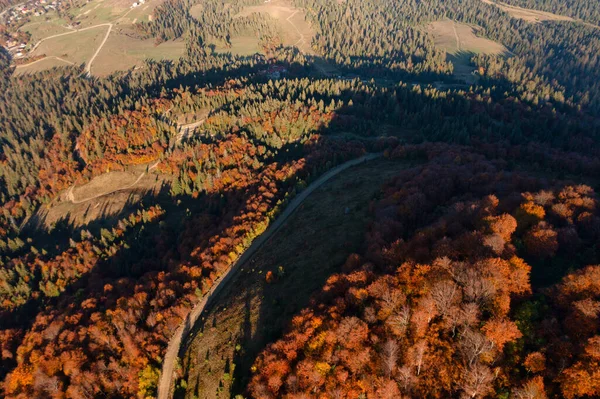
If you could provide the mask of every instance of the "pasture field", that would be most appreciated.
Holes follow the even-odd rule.
[[[19,30],[21,31],[30,33],[32,43],[36,43],[43,38],[62,33],[68,32],[71,30],[66,27],[68,23],[63,19],[57,17],[55,13],[49,13],[44,16],[36,17],[31,18],[31,21],[23,25]],[[47,21],[45,17],[49,18]]]
[[[17,66],[14,73],[18,75],[33,73],[54,68],[55,67],[61,67],[70,65],[74,65],[71,62],[58,57],[50,56],[22,66],[21,65]]]
[[[469,25],[455,22],[451,20],[435,21],[428,25],[427,29],[432,36],[436,47],[442,49],[447,52],[447,57],[454,65],[454,73],[457,78],[463,79],[468,83],[474,83],[476,77],[472,75],[474,69],[470,64],[470,58],[475,54],[485,54],[508,55],[509,51],[502,45],[493,41],[476,35],[476,28]]]
[[[19,74],[35,72],[72,63],[78,65],[90,62],[94,53],[98,50],[98,55],[93,59],[92,74],[104,76],[120,70],[124,70],[141,65],[146,58],[158,60],[168,59],[173,60],[179,58],[184,52],[184,41],[166,42],[157,47],[152,40],[143,40],[132,37],[135,29],[134,23],[148,20],[156,8],[164,0],[150,0],[136,8],[131,8],[132,0],[93,0],[69,10],[76,28],[68,28],[69,24],[65,18],[59,18],[54,11],[39,17],[35,17],[20,29],[31,33],[33,50],[29,56],[45,55],[49,58],[21,66],[15,72]],[[102,44],[111,23],[111,30],[106,42]]]
[[[184,54],[185,44],[183,40],[169,41],[156,46],[154,39],[147,39],[143,40],[134,38],[120,33],[111,33],[111,34],[95,60],[92,67],[92,74],[99,76],[106,76],[116,71],[125,70],[142,65],[145,59],[164,60],[176,60]]]
[[[80,23],[80,27],[86,27],[109,22],[116,22],[117,19],[129,13],[132,13],[134,9],[130,9],[134,0],[92,0],[79,7],[73,8],[68,12],[73,16],[75,21]]]
[[[77,64],[81,64],[85,63],[89,60],[101,43],[105,36],[108,26],[99,26],[99,27],[62,36],[55,37],[44,41],[30,54],[33,56],[42,55],[55,56]]]
[[[293,7],[288,1],[282,0],[273,0],[259,5],[246,7],[234,17],[245,17],[255,13],[266,14],[275,23],[282,45],[287,46],[296,46],[301,51],[306,54],[313,54],[310,44],[315,33],[310,25],[305,19],[305,11],[301,9]]]
[[[256,355],[266,343],[271,342],[279,336],[293,315],[308,304],[311,295],[320,288],[331,274],[339,270],[349,254],[361,249],[365,230],[369,220],[369,204],[386,180],[409,164],[383,159],[369,162],[343,172],[312,193],[286,223],[240,270],[223,289],[215,303],[209,305],[203,319],[204,326],[192,333],[190,343],[183,359],[183,374],[187,384],[179,384],[175,398],[233,397],[245,383]],[[280,276],[270,284],[266,282],[265,276],[268,271]]]
[[[231,43],[231,47],[226,47],[223,43],[219,42],[215,42],[215,51],[221,53],[229,53],[236,54],[242,56],[247,56],[262,52],[262,50],[259,43],[259,39],[253,35],[249,34],[246,36],[239,36],[230,38]]]
[[[89,62],[95,52],[102,45],[91,67],[91,73],[98,76],[106,76],[117,71],[125,70],[142,65],[145,59],[164,60],[174,60],[183,55],[185,45],[183,40],[168,42],[155,46],[153,39],[143,40],[134,38],[135,23],[148,20],[156,8],[164,0],[150,0],[136,8],[131,8],[132,0],[93,0],[69,10],[78,29],[87,29],[82,32],[67,28],[68,22],[54,13],[50,13],[45,16],[36,18],[22,28],[32,34],[32,46],[37,45],[31,56],[46,55],[47,59],[19,67],[17,73],[30,73],[72,63],[77,65]],[[273,0],[267,3],[245,7],[236,17],[242,17],[258,13],[263,14],[274,26],[281,44],[285,46],[295,46],[307,54],[313,54],[310,44],[315,32],[306,21],[304,10],[295,8],[286,0]],[[248,56],[263,51],[256,33],[250,31],[232,38],[230,48],[215,40],[214,45],[217,52],[229,52],[244,56]],[[202,14],[202,4],[192,6],[191,13],[197,16]],[[111,23],[111,31],[105,43],[101,44]],[[63,36],[52,36],[72,32]]]

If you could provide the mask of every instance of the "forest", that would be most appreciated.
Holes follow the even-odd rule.
[[[582,0],[556,1],[558,0],[505,0],[506,4],[552,12],[561,15],[565,15],[598,25],[600,22],[600,11],[595,7],[593,2]]]
[[[363,1],[292,0],[315,31],[310,54],[278,43],[272,22],[260,15],[237,16],[244,7],[263,3],[257,0],[166,0],[154,10],[154,19],[136,24],[138,36],[160,42],[176,39],[185,40],[185,54],[177,61],[146,61],[143,66],[103,78],[86,76],[83,66],[67,66],[18,76],[8,51],[0,47],[0,396],[10,398],[154,398],[165,352],[174,331],[228,269],[298,193],[335,166],[368,153],[383,153],[386,159],[419,161],[383,185],[369,207],[369,227],[364,233],[364,251],[352,254],[314,295],[309,306],[292,318],[286,331],[261,351],[244,381],[242,396],[259,398],[546,397],[582,398],[600,396],[600,218],[597,193],[600,168],[600,30],[576,20],[527,23],[479,0]],[[59,221],[45,224],[44,213],[76,205],[72,192],[116,173],[135,173],[161,186],[117,212],[76,224],[67,211]],[[467,54],[475,84],[457,79],[452,59],[436,45],[424,25],[447,19],[477,27],[476,34],[505,45],[509,55]],[[600,5],[584,1],[509,0],[509,4],[555,12],[597,25]],[[254,32],[264,52],[246,56],[214,51],[215,40],[228,46],[242,32]],[[117,196],[108,193],[85,203],[86,212]]]
[[[365,236],[366,252],[349,256],[341,273],[332,275],[309,307],[295,316],[285,337],[269,345],[256,361],[249,391],[256,398],[317,396],[398,398],[405,397],[500,397],[535,398],[558,397],[593,397],[599,394],[598,311],[599,288],[597,195],[590,186],[539,178],[519,170],[506,171],[506,161],[482,149],[434,144],[399,146],[388,152],[390,158],[426,158],[426,165],[405,171],[382,187],[382,198],[372,203],[374,221]]]

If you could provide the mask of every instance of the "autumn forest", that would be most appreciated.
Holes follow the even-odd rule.
[[[0,48],[0,397],[72,399],[121,398],[350,398],[600,398],[600,26],[600,5],[593,1],[513,0],[502,2],[474,0],[345,0],[277,0],[270,6],[259,0],[158,0],[151,18],[135,24],[135,37],[155,43],[184,42],[185,52],[177,61],[147,59],[142,66],[100,77],[89,75],[82,63],[19,75],[9,50]],[[325,210],[360,236],[359,243],[329,233],[326,245],[342,249],[340,262],[314,255],[300,291],[280,289],[296,283],[292,258],[313,255],[308,235],[301,252],[262,268],[257,253],[286,252],[260,237],[283,236],[293,212],[309,212],[305,193],[319,188],[335,196],[329,185],[346,175],[363,183],[343,186],[350,198],[370,189],[358,225],[347,222],[359,209],[341,204]],[[254,275],[243,281],[281,325],[248,328],[267,332],[254,340],[240,336],[244,326],[220,324],[205,315],[228,308],[221,289],[243,271]],[[268,12],[243,13],[250,7],[272,7],[295,11],[284,23],[300,18],[313,31],[287,46],[280,20]],[[225,349],[194,351],[206,330],[223,337],[234,356],[230,360]],[[449,37],[455,51],[441,45],[436,23],[451,23],[476,38]],[[509,13],[507,5],[569,17],[531,22]],[[394,168],[380,181],[359,178],[366,163]],[[475,38],[496,42],[504,52],[488,53],[467,46]],[[250,35],[261,49],[252,55],[236,53],[242,35]],[[324,220],[301,220],[315,235],[331,228]]]

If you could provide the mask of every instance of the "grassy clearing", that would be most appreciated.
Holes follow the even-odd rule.
[[[58,67],[68,66],[72,65],[60,59],[53,57],[49,57],[40,60],[36,62],[24,66],[20,66],[16,68],[14,74],[17,75],[29,74]]]
[[[49,57],[58,57],[78,65],[88,62],[104,38],[108,26],[93,27],[100,24],[113,23],[113,28],[107,41],[93,63],[93,75],[105,76],[114,72],[142,65],[145,59],[164,60],[174,60],[183,55],[185,46],[184,41],[174,41],[155,46],[153,39],[143,40],[135,39],[135,22],[147,21],[154,10],[164,0],[147,0],[144,5],[131,9],[132,0],[93,0],[79,7],[73,7],[69,12],[79,24],[78,29],[92,27],[88,30],[45,40],[31,55],[34,56],[44,54]],[[65,19],[60,19],[54,14],[46,14],[23,26],[22,30],[30,32],[33,38],[32,43],[36,43],[40,40],[58,34],[70,32]],[[35,72],[68,64],[54,58],[50,58],[41,62],[17,70],[18,74]]]
[[[47,15],[45,16],[35,17],[28,23],[19,28],[20,31],[31,33],[31,42],[36,43],[43,38],[57,34],[68,32],[70,30],[64,26],[68,25],[64,19],[60,19],[54,15],[54,18],[49,17],[50,19],[46,20]]]
[[[129,186],[147,169],[142,164],[123,172],[109,172],[95,178],[83,185],[76,187],[72,193],[76,202],[97,196],[100,197],[80,203],[73,203],[68,197],[68,190],[61,194],[60,198],[46,207],[41,207],[33,217],[30,223],[42,229],[48,229],[61,220],[65,220],[75,228],[106,219],[110,219],[126,209],[134,206],[144,197],[158,195],[165,181],[160,175],[153,173],[147,174],[132,187],[112,194],[102,195]]]
[[[153,15],[154,11],[163,1],[161,0],[152,0],[148,1],[143,5],[134,9],[130,12],[122,20],[122,24],[131,24],[134,20],[137,22],[148,22],[150,18],[150,15]]]
[[[215,43],[215,51],[221,53],[229,53],[236,54],[242,56],[247,56],[262,52],[260,47],[258,38],[254,36],[249,34],[248,36],[243,36],[235,37],[231,38],[231,47],[226,47],[220,43]]]
[[[448,60],[452,62],[455,68],[454,73],[456,77],[463,79],[468,83],[474,83],[475,78],[472,74],[474,69],[470,64],[470,58],[475,54],[485,54],[508,55],[509,51],[502,45],[491,40],[476,35],[476,28],[469,25],[459,23],[449,20],[434,22],[428,25],[427,29],[433,37],[434,42],[437,47],[446,51]]]
[[[105,76],[120,70],[126,70],[136,66],[142,65],[145,59],[164,60],[176,60],[184,54],[185,44],[183,40],[164,42],[156,47],[154,39],[141,40],[117,33],[111,33],[107,41],[95,60],[92,68],[94,75]]]
[[[79,22],[81,27],[85,27],[108,22],[113,22],[130,10],[130,8],[134,0],[93,0],[78,8],[73,8],[68,12],[75,17],[75,21]]]
[[[368,220],[369,203],[385,180],[408,165],[404,163],[385,160],[377,160],[347,170],[334,178],[312,194],[272,239],[264,245],[223,290],[217,302],[210,305],[204,316],[205,324],[192,334],[192,341],[184,357],[183,368],[188,388],[179,388],[177,398],[199,398],[230,397],[243,387],[256,354],[268,343],[279,337],[292,316],[307,304],[311,295],[320,288],[329,276],[338,270],[349,254],[360,250]],[[265,275],[269,270],[276,274],[281,266],[284,274],[271,284],[266,284]]]
[[[523,8],[509,5],[504,3],[491,0],[480,0],[487,4],[494,5],[511,15],[512,17],[524,20],[533,23],[539,23],[545,21],[574,21],[574,19],[566,16],[563,16],[547,12]]]
[[[255,13],[267,15],[271,21],[275,24],[281,44],[285,46],[295,46],[303,52],[307,54],[313,54],[310,44],[314,35],[314,31],[305,19],[305,11],[294,7],[287,0],[272,0],[269,2],[254,6],[245,7],[236,17],[245,17]],[[252,54],[257,51],[250,50],[242,45],[252,45],[250,40],[256,40],[253,34],[249,34],[232,39],[233,45],[229,51],[242,55]],[[198,15],[203,11],[199,5],[192,9],[192,15]]]
[[[63,36],[48,39],[40,44],[32,54],[34,56],[44,54],[48,56],[56,56],[77,64],[81,64],[87,62],[91,57],[102,41],[108,28],[106,25],[100,27],[91,29]]]

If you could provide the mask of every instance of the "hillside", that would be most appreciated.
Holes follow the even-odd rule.
[[[239,395],[257,398],[472,397],[586,398],[599,396],[597,263],[599,254],[598,178],[600,170],[600,30],[594,26],[598,6],[580,2],[448,0],[419,1],[365,0],[150,0],[131,3],[124,0],[7,3],[0,18],[0,392],[2,398],[207,398]]]

